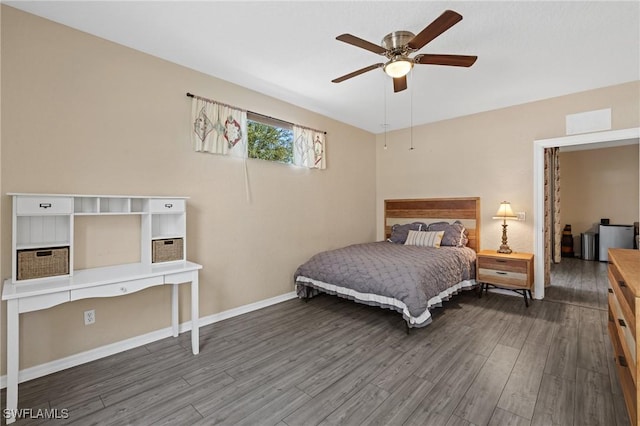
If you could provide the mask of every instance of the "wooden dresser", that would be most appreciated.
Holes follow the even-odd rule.
[[[622,249],[609,249],[609,261],[608,276],[609,280],[608,299],[608,329],[614,351],[617,370],[631,424],[639,425],[637,413],[638,402],[640,402],[637,383],[640,370],[637,355],[640,348],[638,344],[637,333],[640,323],[640,250]]]

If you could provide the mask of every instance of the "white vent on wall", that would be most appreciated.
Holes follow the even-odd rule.
[[[611,130],[611,108],[591,111],[580,113],[566,115],[566,134],[570,135],[593,132],[607,130]]]

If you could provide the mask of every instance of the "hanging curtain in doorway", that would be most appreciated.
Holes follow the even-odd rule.
[[[551,285],[550,272],[550,268],[551,262],[559,263],[561,259],[561,240],[560,207],[560,173],[559,148],[546,148],[544,154],[545,159],[544,184],[544,237],[545,243],[544,266],[544,278],[545,286]]]
[[[310,168],[322,169],[326,169],[325,140],[325,134],[308,128],[293,125],[293,164]]]
[[[242,110],[194,96],[192,100],[192,110],[191,119],[192,127],[191,136],[195,151],[226,155],[243,158],[247,157],[247,112]]]

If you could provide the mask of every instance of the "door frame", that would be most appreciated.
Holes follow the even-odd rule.
[[[534,226],[534,290],[536,299],[544,299],[544,264],[544,148],[561,147],[619,141],[631,139],[640,139],[640,127],[626,129],[596,132],[545,139],[534,140],[533,147],[533,163]]]

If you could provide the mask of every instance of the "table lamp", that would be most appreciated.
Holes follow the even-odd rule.
[[[504,200],[500,205],[498,210],[496,214],[492,219],[502,219],[503,221],[502,243],[500,247],[497,251],[499,253],[509,254],[513,252],[507,244],[507,219],[517,219],[517,216],[512,211],[510,203]]]

